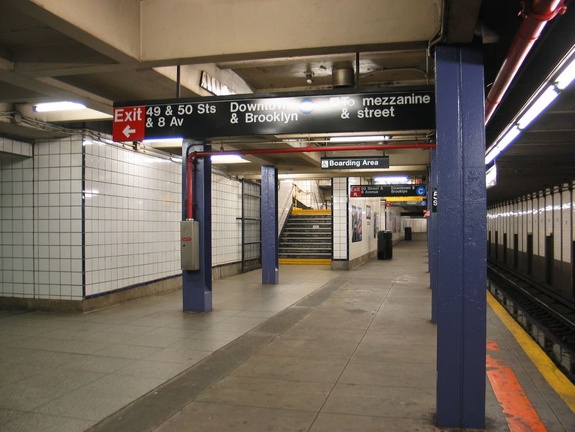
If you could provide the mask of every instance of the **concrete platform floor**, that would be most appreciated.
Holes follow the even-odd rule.
[[[415,236],[413,241],[395,245],[393,261],[372,261],[350,272],[333,272],[326,266],[281,266],[279,285],[263,286],[259,271],[214,282],[214,311],[207,314],[182,313],[180,292],[127,303],[113,308],[82,315],[65,315],[0,311],[0,431],[56,431],[60,432],[145,431],[331,431],[441,431],[434,426],[435,398],[436,327],[430,323],[430,294],[425,240]],[[545,382],[499,319],[489,310],[487,338],[498,342],[501,356],[513,368],[549,431],[575,431],[575,416]],[[509,431],[503,412],[488,383],[487,390],[487,431]]]

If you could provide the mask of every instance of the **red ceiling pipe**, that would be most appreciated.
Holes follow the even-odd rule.
[[[277,149],[244,150],[232,151],[200,152],[194,152],[186,156],[186,219],[193,219],[193,203],[192,182],[193,166],[194,160],[198,157],[206,157],[214,155],[230,154],[252,155],[271,154],[292,153],[340,151],[359,151],[378,150],[401,149],[426,149],[435,148],[437,144],[419,144],[378,145],[335,146],[327,147],[312,147],[310,146],[297,148]]]
[[[311,146],[295,148],[271,149],[247,150],[226,151],[204,152],[198,152],[190,154],[188,158],[202,157],[227,154],[234,155],[252,155],[271,154],[294,153],[321,152],[355,151],[381,150],[402,149],[426,149],[435,148],[437,144],[407,144],[385,145],[377,145],[338,146],[316,147],[311,147]]]
[[[193,219],[193,202],[192,204],[193,196],[192,183],[193,167],[194,161],[188,156],[186,164],[186,219]]]
[[[516,35],[486,99],[485,108],[485,125],[489,122],[492,116],[533,45],[540,35],[546,24],[557,15],[565,13],[566,7],[563,0],[534,0],[529,3],[525,3],[522,13],[525,17]]]

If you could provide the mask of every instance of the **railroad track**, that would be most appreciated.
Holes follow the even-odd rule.
[[[543,286],[518,273],[512,271],[492,261],[488,261],[487,269],[488,281],[488,289],[518,322],[533,338],[561,370],[575,383],[575,303],[565,299]]]

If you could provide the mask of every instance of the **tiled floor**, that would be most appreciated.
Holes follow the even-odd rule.
[[[393,261],[372,261],[350,272],[334,272],[323,266],[282,266],[277,286],[262,286],[259,271],[214,282],[214,311],[207,314],[182,314],[180,293],[159,296],[84,315],[0,312],[0,431],[120,431],[124,432],[219,431],[361,431],[434,431],[435,394],[436,328],[429,322],[430,298],[425,241],[415,241],[396,244]],[[575,431],[575,417],[545,383],[496,316],[489,311],[488,338],[495,338],[527,388],[549,431]],[[489,431],[508,431],[501,409],[488,385],[487,394],[487,423]]]
[[[283,267],[280,276],[284,282],[276,286],[263,286],[259,271],[214,282],[214,311],[208,314],[182,313],[181,292],[144,299],[88,314],[60,314],[41,312],[32,313],[0,311],[0,431],[82,431],[189,368],[198,362],[338,276],[326,266]]]

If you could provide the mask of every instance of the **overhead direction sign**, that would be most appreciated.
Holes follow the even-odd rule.
[[[426,197],[422,196],[390,196],[386,197],[386,202],[421,202],[426,201]]]
[[[359,186],[350,186],[350,198],[364,198],[387,197],[395,197],[402,196],[400,197],[415,196],[426,196],[427,192],[425,185],[359,185]]]
[[[382,157],[363,157],[349,158],[345,157],[329,158],[321,158],[321,163],[320,165],[322,169],[345,169],[354,170],[377,169],[384,169],[389,168],[389,156],[384,156]]]
[[[423,207],[427,206],[427,202],[428,201],[425,200],[421,201],[386,201],[386,206],[391,207],[403,207],[408,206],[419,207]]]
[[[134,106],[130,107],[114,108],[113,129],[113,137],[115,141],[138,141],[145,138],[145,106]]]
[[[287,97],[264,96],[255,98],[232,96],[213,98],[175,99],[171,100],[130,103],[115,103],[114,108],[113,139],[119,141],[152,138],[178,137],[200,139],[223,136],[268,135],[303,133],[348,133],[372,131],[386,131],[428,129],[435,129],[434,91],[428,88],[406,91],[388,91],[341,94],[303,94]]]

